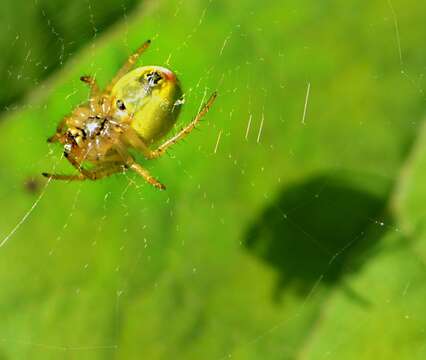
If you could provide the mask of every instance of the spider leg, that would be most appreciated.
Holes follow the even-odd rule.
[[[207,101],[199,112],[191,122],[174,136],[167,140],[156,149],[152,150],[148,149],[149,152],[147,156],[148,159],[153,159],[163,155],[166,150],[177,142],[185,137],[195,128],[198,123],[207,113],[211,107],[215,100],[217,96],[217,92],[214,92]]]
[[[100,94],[100,90],[98,85],[95,79],[91,76],[82,76],[81,75],[80,80],[88,85],[90,89],[90,98],[96,97]]]
[[[149,183],[158,189],[163,190],[166,188],[165,185],[160,182],[150,174],[150,172],[137,163],[134,159],[129,153],[123,144],[118,143],[115,147],[117,151],[122,157],[125,164],[127,168],[131,169],[141,176]]]
[[[152,151],[145,143],[141,138],[135,129],[131,127],[127,127],[125,134],[125,137],[130,146],[134,148],[143,154],[147,159],[151,159],[151,155]]]
[[[56,129],[56,130],[55,134],[48,138],[47,141],[47,142],[52,143],[56,142],[62,136],[64,127],[66,123],[66,122],[69,118],[69,116],[66,116],[61,120]]]
[[[111,163],[109,164],[101,165],[90,170],[84,170],[84,173],[82,172],[76,175],[68,175],[56,174],[42,173],[43,176],[56,180],[82,181],[87,179],[90,180],[97,180],[111,175],[115,173],[122,172],[125,170],[125,166],[121,163]]]
[[[86,179],[84,175],[83,174],[73,175],[54,174],[43,172],[42,175],[47,178],[55,180],[67,180],[71,181],[76,180],[84,180]]]
[[[165,190],[166,189],[165,185],[160,182],[151,175],[148,170],[147,170],[133,160],[133,162],[129,164],[128,163],[128,167],[144,178],[146,181],[155,187],[161,190]]]
[[[111,90],[120,78],[130,71],[140,56],[149,46],[151,42],[151,40],[147,40],[130,56],[129,57],[116,74],[105,90],[105,93],[110,93]]]
[[[95,167],[94,169],[90,170],[86,170],[87,178],[91,180],[97,180],[102,178],[107,177],[115,173],[122,173],[126,170],[126,166],[122,163],[112,163],[104,166]]]
[[[104,165],[100,165],[90,170],[84,169],[81,165],[76,159],[75,157],[70,154],[64,154],[67,159],[80,173],[85,178],[92,180],[96,180],[102,177],[104,177],[120,171],[124,171],[124,165],[122,162],[116,163],[118,162],[108,163]]]

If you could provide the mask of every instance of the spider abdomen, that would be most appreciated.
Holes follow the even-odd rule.
[[[147,145],[151,145],[168,133],[175,123],[179,114],[182,101],[182,92],[179,81],[173,72],[165,68],[157,66],[140,67],[130,72],[121,78],[112,89],[111,94],[114,102],[115,112],[115,117],[119,120],[128,121]]]

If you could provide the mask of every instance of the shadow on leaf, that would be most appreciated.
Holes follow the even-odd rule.
[[[274,202],[265,209],[254,224],[246,231],[244,243],[247,249],[278,271],[279,278],[273,298],[278,301],[283,290],[289,286],[295,287],[299,296],[307,296],[319,281],[323,285],[332,285],[340,281],[344,291],[356,301],[364,304],[368,302],[345,285],[343,279],[344,274],[358,271],[372,253],[372,249],[383,234],[385,227],[379,225],[384,213],[386,197],[380,198],[366,191],[360,186],[353,185],[354,181],[346,181],[343,177],[323,175],[311,179],[303,183],[283,189]],[[368,228],[368,238],[364,237]]]

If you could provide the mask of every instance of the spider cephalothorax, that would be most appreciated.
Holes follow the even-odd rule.
[[[148,171],[135,161],[127,148],[133,148],[139,151],[148,159],[158,158],[172,145],[190,133],[202,117],[206,114],[216,97],[216,92],[212,95],[192,122],[156,149],[151,151],[150,146],[165,136],[171,129],[175,123],[179,114],[182,102],[182,93],[179,81],[173,72],[165,68],[157,66],[144,66],[130,71],[139,56],[150,45],[148,40],[126,62],[105,90],[101,92],[95,80],[87,75],[80,78],[90,86],[91,92],[88,102],[78,107],[58,125],[56,133],[47,141],[63,143],[64,155],[79,172],[77,175],[63,175],[43,173],[47,178],[67,180],[95,180],[131,168],[157,188],[164,189],[164,185],[150,175]],[[82,166],[84,162],[92,163],[93,167],[88,169]]]
[[[105,157],[112,149],[113,145],[118,141],[128,125],[119,123],[111,117],[102,117],[96,116],[94,117],[89,117],[83,127],[70,127],[59,141],[64,144],[64,153],[67,155],[71,154],[77,159],[81,161],[99,161],[100,157]]]
[[[114,152],[113,148],[116,143],[120,141],[120,138],[129,126],[129,123],[115,121],[114,113],[111,106],[106,102],[110,99],[103,98],[98,99],[99,108],[92,106],[86,106],[78,107],[66,121],[66,131],[60,135],[56,135],[48,141],[58,141],[64,145],[64,153],[66,157],[71,156],[80,163],[84,161],[99,161],[102,159],[107,159],[108,154]]]

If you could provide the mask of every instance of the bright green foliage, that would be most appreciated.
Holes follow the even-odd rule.
[[[425,3],[418,1],[289,1],[261,2],[253,0],[177,1],[152,2],[126,19],[110,33],[99,36],[92,47],[83,50],[46,83],[36,89],[29,105],[7,116],[1,125],[0,159],[1,239],[7,235],[38,198],[23,185],[34,176],[44,194],[34,210],[0,251],[0,359],[218,359],[425,359],[426,351],[425,200],[425,134],[419,137],[425,104],[423,75],[426,62]],[[86,88],[77,80],[81,74],[94,73],[104,85],[131,51],[149,37],[154,43],[141,62],[169,67],[177,72],[187,97],[179,122],[186,124],[197,111],[204,96],[218,89],[219,97],[199,128],[165,157],[144,164],[168,187],[166,193],[155,190],[131,173],[95,182],[75,183],[52,182],[43,190],[41,171],[73,171],[60,156],[62,150],[45,142],[61,117],[86,97]],[[311,87],[304,124],[302,120],[308,83]],[[246,140],[247,123],[251,117],[251,127]]]

